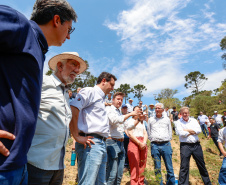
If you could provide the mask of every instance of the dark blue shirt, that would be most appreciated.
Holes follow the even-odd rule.
[[[13,9],[7,6],[0,5],[0,82],[1,86],[0,97],[0,130],[5,130],[15,135],[16,139],[13,141],[0,138],[0,140],[10,151],[10,155],[6,157],[0,154],[0,171],[7,170],[13,170],[23,166],[28,161],[26,156],[34,134],[40,102],[42,80],[45,55],[48,49],[48,44],[39,26],[35,22],[27,20],[25,16]]]

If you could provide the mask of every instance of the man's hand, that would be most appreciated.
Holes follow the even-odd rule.
[[[12,134],[6,131],[2,130],[0,130],[0,138],[3,138],[13,140],[15,139],[15,136]],[[9,156],[10,153],[8,149],[4,146],[2,142],[0,142],[0,153],[5,156],[7,156],[5,157]]]
[[[75,138],[76,142],[80,143],[84,145],[84,150],[87,146],[87,143],[90,148],[91,148],[91,143],[94,144],[96,143],[91,139],[95,137],[89,136],[86,137],[82,136],[78,136]]]

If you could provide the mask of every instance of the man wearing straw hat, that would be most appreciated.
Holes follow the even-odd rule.
[[[55,56],[49,60],[49,67],[55,72],[49,76],[44,76],[43,80],[41,97],[41,101],[35,133],[34,137],[32,141],[31,147],[28,153],[28,184],[62,184],[63,180],[64,168],[65,168],[64,163],[65,150],[67,142],[69,131],[69,125],[72,116],[70,107],[69,102],[69,96],[66,90],[67,90],[66,85],[73,83],[77,75],[83,73],[87,69],[87,65],[83,59],[79,57],[78,53],[74,52],[66,52]]]

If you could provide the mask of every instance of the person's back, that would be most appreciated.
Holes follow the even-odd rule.
[[[50,45],[60,46],[65,40],[70,38],[69,33],[73,21],[77,18],[69,16],[63,20],[64,16],[60,19],[60,16],[55,14],[56,12],[49,9],[61,6],[67,2],[64,0],[51,0],[47,1],[43,0],[37,0],[33,9],[32,20],[31,22],[23,15],[17,11],[7,6],[0,5],[0,72],[1,92],[0,103],[1,107],[0,112],[0,137],[3,137],[2,134],[6,134],[6,138],[1,138],[0,153],[0,183],[16,184],[14,181],[17,177],[11,174],[18,170],[27,171],[25,166],[27,161],[26,155],[30,146],[34,133],[39,108],[43,71],[43,67],[46,53]],[[8,178],[7,174],[13,176]],[[71,14],[76,16],[75,12]],[[61,22],[57,23],[55,22],[60,20]],[[61,31],[63,27],[65,31]],[[66,3],[67,7],[70,4]],[[44,7],[42,3],[46,4]]]

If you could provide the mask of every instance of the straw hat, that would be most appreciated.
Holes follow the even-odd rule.
[[[87,68],[87,65],[85,61],[81,58],[80,58],[78,53],[76,52],[64,52],[64,53],[57,55],[53,57],[49,60],[48,64],[51,70],[52,69],[54,72],[56,69],[57,63],[61,61],[62,60],[66,60],[70,59],[75,60],[80,64],[79,73],[80,74],[84,72]]]

